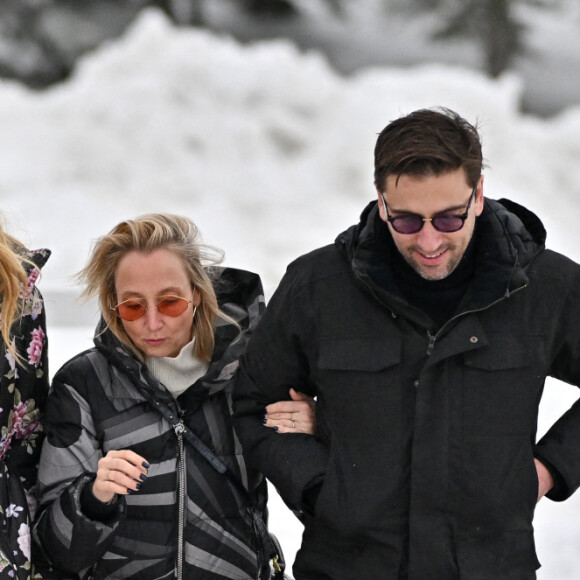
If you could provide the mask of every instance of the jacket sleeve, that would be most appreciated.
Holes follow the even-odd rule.
[[[554,487],[547,493],[547,497],[555,501],[563,501],[570,497],[580,486],[580,458],[579,454],[580,444],[580,402],[576,402],[549,430],[541,439],[535,447],[534,454],[550,471],[554,479]]]
[[[569,408],[552,426],[536,445],[534,455],[547,467],[554,477],[555,485],[546,496],[555,501],[563,501],[572,495],[580,486],[580,399]],[[565,298],[558,317],[549,323],[556,326],[553,355],[549,375],[559,380],[580,387],[580,268],[575,264],[568,263],[565,270],[561,263],[556,271],[569,273],[564,284],[553,284]],[[546,300],[551,296],[547,293]]]
[[[81,499],[83,488],[93,481],[102,452],[96,436],[90,407],[87,401],[69,384],[69,378],[61,369],[53,382],[47,405],[47,437],[42,451],[38,482],[39,508],[33,531],[35,541],[44,557],[57,568],[76,573],[92,565],[106,552],[125,514],[125,501],[121,498],[114,514],[105,521],[92,520],[83,513]]]
[[[15,370],[16,374],[14,395],[13,422],[13,436],[7,457],[22,482],[26,495],[33,497],[37,474],[37,468],[44,436],[43,428],[45,407],[48,391],[48,371],[46,323],[42,296],[36,287],[32,287],[25,299],[22,322],[18,325],[18,332],[15,336],[16,347],[21,357],[21,362],[16,364]],[[34,504],[29,501],[29,506]]]
[[[312,396],[317,396],[316,387],[310,376],[310,363],[311,350],[308,343],[314,339],[313,322],[307,301],[292,281],[292,276],[287,274],[271,300],[261,321],[251,340],[238,370],[234,392],[234,422],[244,450],[244,455],[251,466],[261,472],[273,483],[288,506],[296,512],[304,511],[304,493],[318,486],[324,475],[328,459],[328,447],[316,436],[300,434],[279,434],[263,425],[264,407],[273,402],[289,399],[289,389],[293,387]]]

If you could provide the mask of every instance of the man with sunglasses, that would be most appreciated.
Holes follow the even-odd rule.
[[[236,387],[237,429],[249,463],[271,479],[289,506],[302,516],[306,531],[292,571],[298,580],[345,580],[379,578],[386,580],[533,580],[539,565],[535,552],[532,523],[535,505],[546,493],[552,500],[565,500],[580,486],[580,406],[574,406],[536,443],[538,405],[547,375],[580,385],[580,266],[544,247],[546,233],[538,217],[514,202],[484,199],[481,146],[477,129],[450,109],[418,110],[389,124],[378,137],[375,152],[375,182],[378,198],[364,209],[359,224],[340,234],[334,244],[305,255],[290,265],[242,359]],[[317,434],[280,439],[260,427],[259,409],[282,397],[292,383],[317,399]]]

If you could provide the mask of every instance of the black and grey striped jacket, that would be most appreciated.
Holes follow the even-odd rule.
[[[43,450],[39,475],[40,508],[33,533],[42,553],[53,565],[81,578],[137,578],[141,580],[180,577],[202,579],[256,579],[265,577],[264,566],[245,502],[232,484],[193,449],[147,401],[143,394],[146,390],[181,415],[183,423],[188,426],[216,453],[250,490],[259,509],[265,512],[266,484],[261,476],[247,468],[230,419],[232,380],[241,354],[265,307],[259,276],[244,271],[218,268],[216,272],[216,291],[221,309],[240,323],[242,334],[232,324],[223,324],[216,329],[216,346],[214,356],[206,374],[175,400],[135,357],[130,354],[109,331],[97,330],[94,348],[80,354],[65,364],[54,378],[48,405],[47,440]],[[112,449],[131,449],[150,462],[148,477],[139,492],[119,498],[114,514],[103,522],[88,518],[81,509],[82,488],[93,480],[99,459]]]

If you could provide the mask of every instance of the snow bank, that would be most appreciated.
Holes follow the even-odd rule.
[[[158,12],[145,12],[124,38],[83,59],[73,80],[44,93],[31,93],[9,82],[0,82],[0,187],[5,215],[13,230],[35,246],[50,246],[55,253],[46,271],[44,285],[61,287],[82,265],[92,240],[122,219],[149,211],[181,211],[199,223],[207,241],[226,249],[227,262],[260,271],[269,290],[276,286],[289,260],[312,247],[332,241],[337,233],[355,220],[364,203],[372,198],[372,152],[377,133],[391,120],[418,107],[447,105],[480,125],[487,159],[486,192],[490,197],[509,196],[539,212],[546,221],[552,245],[575,254],[579,244],[569,243],[576,200],[573,159],[578,159],[580,112],[572,110],[550,122],[520,116],[518,109],[521,87],[518,79],[510,75],[493,82],[467,69],[433,66],[408,69],[368,69],[348,80],[336,75],[318,53],[301,54],[290,43],[279,41],[242,46],[229,39],[201,31],[173,28]]]
[[[260,272],[270,295],[291,259],[315,247],[332,241],[341,230],[355,222],[362,208],[374,195],[372,180],[372,153],[377,133],[392,119],[420,107],[448,106],[480,126],[487,163],[485,189],[489,198],[509,197],[538,212],[547,226],[549,246],[580,259],[579,197],[580,109],[570,109],[549,122],[523,116],[518,111],[522,82],[510,74],[494,82],[466,69],[438,66],[399,69],[369,68],[348,79],[337,76],[318,53],[301,53],[288,42],[276,41],[244,45],[203,31],[173,28],[157,11],[145,12],[125,37],[84,58],[71,81],[43,93],[34,93],[6,81],[0,83],[0,206],[10,230],[33,247],[50,247],[54,253],[45,270],[42,285],[48,301],[52,370],[89,343],[95,307],[82,310],[71,304],[71,276],[83,266],[92,241],[123,219],[154,210],[187,214],[199,224],[206,241],[226,250],[226,263]],[[538,552],[545,565],[539,577],[546,580],[569,580],[580,567],[577,551],[580,535],[575,498],[563,507],[544,500],[538,509]],[[290,562],[298,545],[298,525],[275,498],[274,527],[284,540]],[[543,408],[540,426],[544,429],[575,396],[559,385]]]

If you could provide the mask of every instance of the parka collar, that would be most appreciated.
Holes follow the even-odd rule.
[[[480,310],[526,286],[528,280],[526,269],[537,254],[544,249],[546,233],[541,221],[531,211],[509,200],[498,201],[485,199],[483,214],[477,218],[477,234],[475,252],[477,263],[475,274],[459,310]],[[396,313],[405,313],[424,325],[429,326],[428,316],[410,306],[398,288],[391,266],[391,252],[397,251],[394,245],[385,242],[385,236],[391,236],[388,227],[380,218],[377,201],[373,201],[363,210],[359,223],[339,235],[335,242],[339,251],[350,263],[354,274],[368,290]],[[375,281],[379,276],[381,281],[380,287]]]

